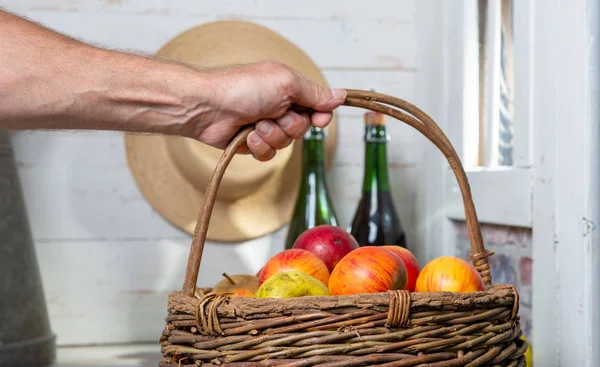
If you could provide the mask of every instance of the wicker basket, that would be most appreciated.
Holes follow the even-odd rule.
[[[472,293],[390,291],[384,293],[341,296],[326,296],[283,299],[259,299],[248,297],[231,297],[210,293],[210,289],[198,289],[196,283],[204,244],[217,188],[229,161],[246,138],[252,127],[243,129],[225,150],[212,178],[195,230],[182,291],[170,293],[165,328],[160,340],[164,359],[158,366],[173,367],[207,364],[230,366],[304,366],[341,367],[374,365],[381,366],[525,366],[526,342],[522,341],[518,314],[519,296],[513,285],[491,285],[491,275],[487,259],[493,252],[484,249],[477,217],[466,176],[456,152],[442,131],[428,115],[406,101],[379,93],[347,89],[348,95],[345,104],[383,113],[411,125],[433,142],[446,157],[457,178],[463,198],[472,251],[471,260],[486,284],[485,291]]]

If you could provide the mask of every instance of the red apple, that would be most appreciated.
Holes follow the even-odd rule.
[[[331,295],[341,295],[384,292],[390,290],[405,289],[407,284],[407,271],[405,265],[399,257],[390,251],[377,246],[365,246],[354,250],[341,259],[331,274],[329,281],[329,290]]]
[[[473,265],[462,259],[450,256],[443,256],[435,259],[426,264],[421,271],[416,283],[416,292],[440,292],[444,291],[451,292],[459,292],[463,293],[481,291],[484,289],[483,280]]]
[[[316,255],[324,261],[329,271],[333,271],[338,262],[347,254],[360,246],[351,234],[339,227],[328,225],[319,225],[303,232],[294,242],[293,248],[302,249],[309,251]]]
[[[382,247],[392,252],[400,257],[406,267],[408,276],[408,281],[406,290],[414,293],[416,281],[419,275],[420,270],[420,266],[417,259],[409,250],[399,246],[392,245],[382,246]]]
[[[303,272],[316,278],[322,282],[327,286],[328,284],[330,274],[324,262],[316,255],[306,250],[298,249],[287,249],[273,256],[264,266],[260,272],[259,283],[261,284],[270,277],[281,272],[293,270]]]

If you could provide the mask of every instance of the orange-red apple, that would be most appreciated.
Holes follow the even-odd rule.
[[[233,296],[253,296],[259,286],[258,279],[256,276],[248,275],[232,275],[230,276],[223,272],[224,279],[217,283],[213,289],[213,293],[220,294],[229,293]]]
[[[435,259],[426,264],[421,271],[416,283],[415,291],[420,292],[440,292],[444,291],[451,292],[459,292],[463,293],[481,291],[485,288],[481,276],[471,264],[464,260],[456,257],[448,256],[443,256]]]
[[[328,225],[319,225],[306,230],[298,236],[293,245],[293,248],[303,249],[312,252],[324,261],[330,273],[342,258],[351,251],[359,247],[358,243],[352,235],[345,230],[339,227]]]
[[[391,245],[381,247],[392,252],[401,258],[407,270],[408,280],[406,290],[413,292],[415,288],[416,281],[419,275],[420,270],[420,266],[417,259],[409,250],[399,246]]]
[[[407,271],[405,265],[399,257],[390,251],[377,246],[364,246],[352,251],[342,258],[332,272],[329,281],[329,291],[331,295],[341,295],[384,292],[390,290],[405,289],[407,282]]]
[[[286,271],[298,271],[303,272],[316,278],[327,286],[328,284],[330,274],[324,262],[316,255],[306,250],[298,249],[287,249],[271,257],[260,272],[259,284],[261,284],[274,274]]]

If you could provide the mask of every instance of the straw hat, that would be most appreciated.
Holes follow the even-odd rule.
[[[225,241],[242,241],[258,237],[273,232],[289,222],[296,199],[301,171],[301,140],[297,140],[287,148],[279,151],[271,161],[261,163],[248,155],[237,155],[231,162],[220,185],[207,236],[208,240]],[[167,136],[126,134],[125,140],[128,163],[133,176],[141,192],[154,209],[168,221],[189,234],[193,233],[195,225],[207,185],[222,151],[188,138]],[[219,21],[193,28],[178,35],[158,51],[157,55],[195,66],[208,67],[272,60],[282,62],[299,71],[316,83],[326,86],[326,82],[318,67],[297,47],[273,31],[255,24],[241,21]],[[330,166],[335,146],[335,118],[327,128],[325,145],[326,167]]]

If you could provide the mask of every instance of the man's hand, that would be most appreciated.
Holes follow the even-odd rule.
[[[313,83],[299,73],[281,64],[273,62],[263,62],[214,71],[205,74],[211,89],[208,100],[208,109],[197,118],[190,121],[191,135],[201,141],[216,147],[222,148],[228,143],[241,126],[251,123],[256,123],[256,130],[250,134],[241,152],[250,152],[258,160],[268,160],[274,157],[276,150],[285,148],[295,139],[301,138],[313,124],[319,127],[325,127],[332,119],[331,111],[343,103],[346,95],[344,90],[331,90]]]
[[[257,123],[255,132],[251,133],[241,153],[251,153],[258,160],[270,160],[276,151],[289,145],[293,139],[301,138],[311,123],[322,128],[330,122],[333,110],[345,101],[344,90],[332,90],[314,84],[301,74],[281,64],[268,62],[211,70],[201,70],[176,63],[94,47],[57,33],[37,24],[0,10],[0,115],[0,128],[17,130],[40,129],[110,130],[187,136],[222,149],[243,125]]]

